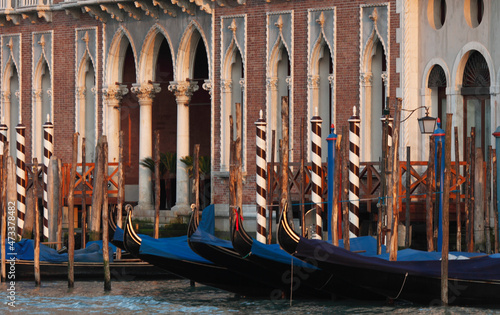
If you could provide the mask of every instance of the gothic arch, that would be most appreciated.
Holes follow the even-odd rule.
[[[173,47],[171,41],[170,37],[166,30],[160,26],[156,24],[149,31],[143,44],[140,57],[138,69],[138,83],[143,82],[154,81],[156,74],[155,75],[156,68],[155,66],[157,62],[159,56],[158,55],[163,38],[166,40],[170,49],[172,57],[172,64],[175,64],[175,54],[172,48]],[[174,66],[174,78],[175,76],[175,68]]]
[[[308,102],[308,118],[311,119],[315,114],[315,109],[317,104],[318,115],[322,120],[322,147],[327,149],[327,143],[326,139],[330,131],[330,122],[333,123],[334,115],[333,93],[331,85],[331,81],[333,73],[330,73],[330,68],[333,63],[333,54],[322,32],[317,39],[311,53],[309,64],[308,93],[309,93]],[[327,157],[324,153],[321,158],[326,161]],[[310,141],[308,141],[308,151],[310,154]],[[307,124],[309,130],[311,124]]]
[[[89,160],[93,160],[95,143],[97,143],[98,132],[97,127],[98,122],[97,107],[97,93],[96,89],[97,79],[95,65],[90,54],[86,51],[82,57],[77,71],[76,94],[75,123],[75,130],[80,133],[79,142],[80,146],[83,138],[86,138],[86,154]],[[89,78],[89,72],[93,75],[92,82],[88,82]],[[92,124],[88,123],[89,117],[92,117]],[[91,128],[87,127],[90,124]]]
[[[33,75],[32,102],[32,128],[33,132],[32,145],[32,155],[40,160],[42,159],[43,155],[42,149],[43,143],[43,137],[42,126],[47,120],[47,114],[50,115],[49,119],[53,120],[54,115],[52,91],[53,85],[53,78],[49,64],[44,54],[42,54],[35,67]],[[50,76],[48,82],[44,79],[46,75]]]
[[[21,104],[20,99],[15,95],[20,91],[12,91],[12,79],[16,74],[18,87],[19,89],[20,79],[18,69],[14,62],[13,58],[9,58],[4,68],[2,82],[2,111],[1,116],[8,127],[7,134],[7,139],[9,142],[9,151],[12,156],[16,156],[15,128],[19,122],[20,104]]]
[[[182,37],[179,47],[176,66],[174,69],[175,73],[173,78],[177,81],[185,81],[193,77],[194,65],[196,51],[199,40],[203,41],[205,47],[207,56],[211,56],[208,50],[210,46],[202,29],[198,22],[193,20],[186,29]],[[209,76],[211,73],[211,59],[208,60]]]
[[[132,38],[126,29],[121,26],[117,31],[114,36],[111,43],[109,50],[108,55],[106,74],[104,82],[104,86],[114,86],[116,82],[122,82],[123,74],[123,66],[124,64],[126,51],[129,44],[130,44],[134,55],[134,61],[137,74],[137,53],[136,48],[131,38]]]
[[[380,106],[380,113],[377,112],[378,107],[375,98],[383,94],[388,97],[389,75],[387,47],[380,36],[376,27],[374,27],[370,36],[366,43],[362,53],[360,69],[361,73],[360,80],[360,86],[361,90],[360,97],[359,115],[361,120],[360,136],[361,142],[361,159],[367,161],[377,161],[381,153],[381,143],[374,143],[381,140],[382,127],[379,119],[382,115],[382,109],[384,106],[384,100]],[[382,47],[381,52],[380,63],[385,64],[387,69],[382,69],[380,64],[374,64],[374,60],[377,56],[378,47]],[[374,72],[376,67],[380,73],[381,77],[375,78]],[[378,86],[376,80],[383,79],[382,86]],[[376,90],[380,87],[380,91]]]
[[[239,90],[236,85],[239,84],[239,79],[235,84],[233,76],[233,68],[237,62],[238,55],[241,57],[242,67],[244,67],[243,57],[237,43],[234,38],[225,53],[222,66],[221,77],[221,125],[220,136],[221,141],[220,160],[220,169],[225,172],[229,171],[229,146],[231,135],[229,120],[229,115],[233,112],[234,94],[234,90]],[[244,106],[242,114],[245,118],[245,108]],[[242,129],[244,135],[245,126],[243,124]],[[246,146],[244,141],[242,138],[242,146]],[[245,155],[243,155],[244,160],[246,160]]]
[[[471,53],[475,50],[479,52],[484,58],[488,66],[490,77],[490,87],[496,86],[496,79],[495,75],[496,73],[493,66],[493,61],[491,56],[488,50],[481,43],[475,42],[470,42],[465,45],[460,51],[456,58],[453,66],[451,83],[453,83],[453,87],[456,89],[461,88],[462,84],[463,77],[465,66]]]

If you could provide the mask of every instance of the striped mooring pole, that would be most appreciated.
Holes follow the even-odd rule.
[[[256,240],[266,245],[266,239],[267,235],[266,228],[266,211],[267,193],[266,189],[267,185],[267,173],[266,150],[266,128],[267,124],[263,116],[263,111],[260,109],[259,118],[255,123],[256,127],[256,187],[257,215],[257,231]]]
[[[26,127],[20,122],[16,127],[16,174],[17,198],[18,220],[18,235],[21,239],[24,226],[24,221],[26,209],[26,175],[25,152],[25,137]]]
[[[333,213],[332,212],[334,191],[334,182],[336,179],[334,178],[335,160],[336,150],[335,145],[336,147],[337,136],[334,132],[334,126],[332,123],[330,130],[331,131],[327,138],[328,148],[328,173],[327,171],[328,177],[328,205],[327,216],[328,218],[327,223],[329,227],[328,230],[328,242],[332,241],[333,237],[332,232],[333,234],[333,226],[331,226],[332,218]]]
[[[48,223],[49,219],[48,200],[47,183],[48,185],[48,167],[53,151],[54,147],[53,142],[53,131],[54,127],[50,120],[50,115],[47,115],[47,122],[43,125],[44,137],[43,144],[44,148],[43,163],[43,234],[45,238],[49,239],[49,232]]]
[[[349,143],[350,141],[349,150],[349,233],[350,237],[355,237],[359,236],[359,182],[360,184],[359,176],[360,154],[360,119],[356,112],[356,105],[353,108],[353,115],[348,119],[350,132],[349,133]]]
[[[316,238],[322,239],[323,233],[323,223],[322,216],[323,212],[322,199],[322,147],[321,131],[322,119],[318,115],[317,108],[315,108],[315,115],[311,119],[311,158],[312,162],[311,185],[312,183],[311,196],[312,202],[315,206],[316,210]]]
[[[438,250],[442,248],[442,241],[443,233],[442,229],[443,211],[443,198],[444,176],[444,170],[445,156],[444,152],[445,144],[445,131],[441,127],[441,122],[438,117],[437,123],[437,127],[432,135],[435,139],[435,167],[438,168],[438,146],[440,142],[442,149],[441,153],[440,168],[435,170],[436,182],[440,182],[440,191],[436,191],[439,195],[438,224],[438,229],[437,248]]]

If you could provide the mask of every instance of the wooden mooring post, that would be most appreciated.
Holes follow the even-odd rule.
[[[154,238],[159,239],[159,224],[160,202],[160,161],[160,130],[155,130],[154,135],[155,146],[154,147],[154,158],[155,170],[154,174],[155,182],[155,203],[154,208],[155,206],[154,229]]]
[[[434,221],[433,208],[434,205],[432,201],[434,193],[433,185],[434,179],[435,143],[434,137],[430,137],[429,146],[429,158],[427,172],[427,183],[426,206],[426,226],[427,246],[427,250],[430,252],[434,251],[433,224]]]
[[[122,214],[124,201],[125,185],[123,165],[124,160],[123,159],[123,131],[121,130],[119,134],[119,160],[117,176],[118,176],[118,184],[117,205],[116,207],[117,211],[116,216],[117,226],[122,229]],[[116,259],[119,260],[121,259],[121,249],[117,247],[116,250]]]
[[[496,149],[493,149],[492,157],[492,161],[493,187],[493,198],[494,220],[494,234],[495,238],[494,243],[494,253],[498,253],[499,251],[499,230],[498,232],[499,226],[498,209],[498,205],[497,184],[498,186],[497,177],[497,162]]]
[[[471,197],[470,192],[471,180],[470,173],[471,175],[470,168],[471,162],[470,149],[470,145],[471,141],[470,137],[466,137],[466,145],[464,150],[466,159],[465,174],[464,173],[465,179],[465,201],[464,205],[465,225],[465,230],[466,236],[465,245],[466,251],[470,251],[471,232],[470,223],[470,211]]]
[[[62,242],[63,232],[62,228],[63,218],[63,201],[62,184],[63,180],[62,169],[62,161],[61,159],[57,159],[57,174],[59,182],[58,188],[54,190],[54,195],[55,193],[54,199],[58,198],[56,199],[60,202],[58,202],[57,213],[57,248],[58,250],[62,249]]]
[[[334,186],[332,206],[333,207],[332,212],[332,216],[330,224],[332,231],[332,239],[333,245],[337,246],[339,245],[338,228],[339,206],[339,198],[341,182],[341,178],[340,177],[342,169],[341,164],[342,147],[341,144],[342,139],[342,135],[338,135],[337,140],[335,144],[336,148],[335,160],[334,175],[333,177],[334,181]]]
[[[269,176],[268,187],[269,196],[268,201],[268,227],[267,244],[272,244],[272,235],[273,213],[274,207],[273,203],[274,199],[274,175],[275,161],[276,139],[276,131],[272,129],[271,146],[271,154],[270,171],[268,172]]]
[[[193,154],[194,158],[193,163],[193,183],[194,189],[195,203],[194,201],[195,209],[195,214],[199,213],[200,207],[199,197],[200,189],[199,180],[200,176],[199,171],[199,154],[200,146],[199,144],[195,144]]]
[[[36,157],[33,160],[33,193],[34,215],[34,226],[35,224],[34,231],[34,266],[35,286],[41,286],[40,271],[40,219],[38,201],[38,162]]]
[[[235,154],[235,161],[236,167],[235,171],[236,179],[236,204],[240,212],[244,210],[242,209],[243,203],[243,190],[242,167],[242,110],[241,103],[235,103],[236,127],[236,131]]]
[[[76,175],[77,158],[78,148],[78,133],[74,133],[73,137],[72,148],[72,162],[71,167],[69,188],[68,197],[68,263],[68,288],[74,288],[74,252],[75,248],[74,229],[74,195]]]
[[[491,247],[490,226],[490,211],[491,189],[491,173],[492,151],[492,147],[491,144],[488,148],[488,157],[486,165],[486,188],[484,194],[484,216],[485,220],[484,221],[486,241],[486,248],[485,253],[490,255],[491,251]]]
[[[449,243],[449,216],[450,192],[451,170],[451,131],[453,114],[447,114],[445,137],[445,159],[444,172],[443,195],[443,212],[442,225],[443,223],[442,232],[442,248],[441,271],[441,300],[444,305],[448,305],[448,265]]]
[[[398,98],[396,103],[395,116],[393,131],[393,141],[392,143],[390,157],[392,165],[391,180],[390,180],[392,192],[392,196],[391,200],[392,206],[392,215],[393,217],[391,229],[390,250],[390,260],[393,261],[397,260],[398,242],[399,209],[398,208],[399,203],[398,192],[400,176],[399,173],[399,133],[401,117],[402,100]]]
[[[301,232],[303,238],[306,234],[305,217],[305,198],[304,194],[305,182],[305,173],[304,175],[305,162],[305,118],[301,118],[300,141],[300,181],[299,185],[300,191],[300,200],[301,228]],[[338,245],[338,238],[337,240],[337,247]]]
[[[468,252],[474,252],[475,232],[474,226],[475,198],[475,189],[474,185],[476,181],[475,168],[476,164],[476,160],[475,155],[476,157],[475,142],[475,127],[471,127],[470,148],[469,147],[470,159],[470,175],[469,190],[470,188],[469,197],[470,204],[469,207],[469,225],[470,237],[468,245]]]
[[[282,97],[281,102],[281,115],[282,123],[281,156],[281,181],[280,212],[279,216],[284,208],[285,202],[289,202],[288,180],[289,154],[289,114],[288,97]],[[291,203],[289,203],[289,207],[291,208]],[[288,220],[288,218],[285,219]]]
[[[461,183],[460,178],[460,165],[459,152],[458,127],[456,126],[454,127],[455,147],[455,162],[456,184],[456,193],[455,191],[456,196],[455,200],[456,218],[457,227],[456,242],[456,249],[459,253],[461,251],[462,229],[461,209],[460,204],[460,193],[461,191],[460,187]]]
[[[410,247],[410,236],[411,238],[410,229],[410,211],[411,177],[411,147],[407,145],[406,156],[407,160],[406,169],[406,199],[405,226],[405,247],[408,248]]]
[[[349,209],[348,194],[349,190],[348,183],[349,162],[348,157],[348,153],[349,131],[347,126],[342,126],[342,139],[341,137],[342,146],[341,153],[342,151],[342,194],[341,199],[342,207],[343,235],[343,242],[345,250],[350,250],[349,229]]]
[[[104,171],[102,185],[102,194],[103,198],[102,207],[102,217],[103,239],[103,257],[104,279],[104,291],[111,291],[111,281],[109,259],[109,250],[108,217],[109,213],[108,200],[108,176],[107,178],[108,170],[108,146],[107,137],[103,134],[102,149],[102,162]]]
[[[81,240],[82,248],[86,248],[86,233],[87,235],[86,226],[87,218],[86,195],[86,174],[85,176],[86,168],[86,141],[84,136],[82,139],[82,182],[81,180],[82,188],[82,203],[81,208],[82,206],[81,227]]]

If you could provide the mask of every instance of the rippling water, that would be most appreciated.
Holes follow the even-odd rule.
[[[290,300],[280,300],[276,301],[240,298],[221,290],[201,285],[190,287],[188,280],[163,280],[159,281],[145,281],[113,282],[111,291],[105,293],[102,282],[75,282],[75,287],[71,290],[67,288],[67,282],[62,281],[42,282],[41,287],[35,287],[34,282],[16,282],[15,289],[16,307],[8,306],[9,286],[5,283],[0,284],[0,313],[4,313],[59,314],[87,313],[96,314],[146,314],[169,313],[226,314],[242,313],[251,314],[312,314],[353,313],[360,314],[387,313],[410,314],[500,314],[500,309],[489,309],[458,307],[425,307],[402,303],[388,305],[382,302],[378,303],[366,303],[355,301],[304,301],[294,300],[290,306]]]

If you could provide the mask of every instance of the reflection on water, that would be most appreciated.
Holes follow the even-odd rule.
[[[5,283],[0,284],[1,299],[0,310],[1,314],[16,313],[21,314],[28,311],[32,314],[69,314],[80,313],[103,314],[139,314],[178,313],[225,314],[241,313],[252,314],[325,314],[337,313],[342,314],[362,314],[385,313],[410,314],[500,314],[500,310],[457,307],[425,307],[402,303],[391,305],[382,302],[378,303],[365,303],[357,301],[334,301],[314,300],[302,301],[294,300],[291,307],[289,300],[265,300],[240,298],[221,290],[201,285],[190,287],[188,280],[164,280],[160,281],[144,281],[112,282],[112,291],[108,292],[104,291],[102,282],[75,282],[75,289],[69,290],[65,281],[50,282],[42,282],[42,287],[36,288],[33,282],[16,282],[15,287],[16,307],[8,306],[9,286]]]

